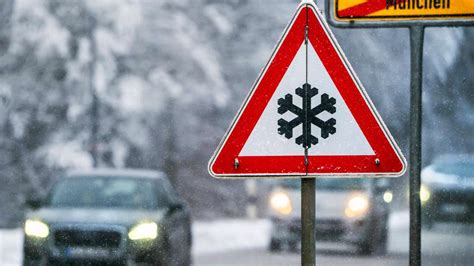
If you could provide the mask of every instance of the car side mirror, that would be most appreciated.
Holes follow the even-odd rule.
[[[171,203],[170,204],[168,209],[170,213],[175,213],[173,212],[179,211],[184,209],[184,203],[183,203],[179,201],[175,201]]]
[[[25,203],[28,208],[35,210],[40,208],[43,203],[43,199],[41,197],[35,196],[31,196],[26,199]]]

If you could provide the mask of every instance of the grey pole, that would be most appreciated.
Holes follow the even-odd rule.
[[[301,243],[301,265],[306,266],[311,265],[315,265],[315,198],[315,178],[302,178],[301,181],[301,214],[302,218],[301,223],[302,229],[301,234],[302,238]]]
[[[421,157],[422,125],[422,75],[424,31],[424,26],[417,25],[410,28],[411,62],[411,87],[410,110],[410,126],[409,177],[410,225],[409,229],[410,235],[409,266],[421,266],[421,206],[419,194],[420,188]]]
[[[301,181],[301,265],[306,266],[315,265],[315,192],[315,178],[302,178]],[[308,20],[308,9],[306,9],[306,25],[304,34],[305,39],[306,67],[306,85],[308,82],[308,33],[309,29]],[[308,159],[308,132],[305,133],[305,148],[304,152],[305,158],[306,173],[308,173],[309,160]],[[308,120],[308,108],[305,108],[305,124]],[[305,89],[305,93],[307,94],[309,90]],[[308,130],[307,126],[304,130]],[[305,102],[302,104],[306,106]],[[305,8],[308,8],[307,4]]]

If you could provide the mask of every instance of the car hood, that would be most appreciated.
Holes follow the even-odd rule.
[[[421,177],[423,182],[429,186],[435,188],[451,189],[468,190],[474,190],[474,178],[470,177],[463,177],[452,174],[439,173],[432,168],[434,167],[429,166],[424,169],[421,173]]]
[[[107,209],[83,209],[61,208],[43,208],[27,214],[27,218],[40,220],[49,224],[75,224],[79,223],[94,224],[109,224],[126,226],[128,227],[142,221],[151,221],[160,222],[163,218],[165,214],[165,210],[155,210],[151,211],[147,210],[141,210],[119,209],[115,210]]]

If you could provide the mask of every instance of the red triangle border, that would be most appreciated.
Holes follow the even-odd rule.
[[[299,176],[303,177],[338,176],[356,177],[361,176],[400,176],[406,171],[406,161],[361,85],[323,18],[316,7],[310,4],[302,4],[291,21],[274,53],[261,74],[229,130],[209,164],[209,171],[211,175],[218,178],[261,177],[270,176],[274,177]],[[344,156],[309,156],[309,165],[305,166],[303,150],[301,156],[238,156],[283,77],[296,54],[303,43],[305,28],[308,23],[308,38],[324,65],[345,102],[376,155]]]

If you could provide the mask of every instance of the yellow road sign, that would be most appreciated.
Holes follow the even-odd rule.
[[[390,21],[388,20],[402,21],[423,20],[438,21],[465,20],[474,19],[474,0],[334,0],[333,5],[334,19],[339,22],[356,21]]]

